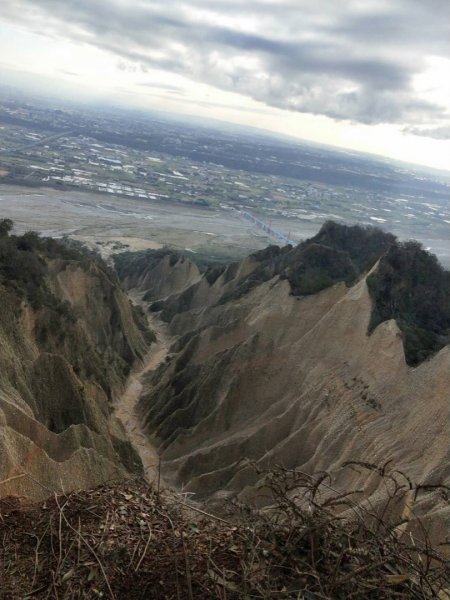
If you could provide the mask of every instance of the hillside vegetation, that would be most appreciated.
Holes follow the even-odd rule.
[[[28,301],[34,308],[47,307],[62,311],[66,309],[51,291],[46,280],[48,273],[48,265],[46,261],[54,259],[71,260],[83,260],[87,256],[81,248],[71,247],[51,238],[41,238],[36,232],[29,232],[20,236],[12,235],[13,221],[3,218],[0,222],[0,285],[21,299]]]
[[[338,282],[345,282],[348,286],[354,283],[360,275],[367,271],[395,240],[394,236],[373,227],[343,226],[330,221],[324,224],[318,234],[295,247],[287,246],[281,248],[273,246],[249,256],[257,263],[257,267],[239,282],[233,294],[235,299],[245,294],[262,282],[267,281],[277,275],[289,282],[292,295],[301,296],[314,294]],[[221,301],[228,301],[230,297],[224,296]]]
[[[402,243],[398,242],[393,244],[381,260],[377,270],[366,280],[374,303],[369,331],[373,331],[376,326],[389,319],[395,319],[403,334],[404,349],[407,362],[412,365],[417,365],[450,342],[450,273],[440,265],[435,256],[424,250],[420,244],[412,241]]]

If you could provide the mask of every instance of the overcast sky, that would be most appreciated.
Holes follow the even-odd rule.
[[[119,102],[247,124],[329,144],[382,154],[450,170],[450,0],[21,0],[0,0],[0,75],[6,80],[26,81],[37,75],[45,86],[82,95],[106,96]]]

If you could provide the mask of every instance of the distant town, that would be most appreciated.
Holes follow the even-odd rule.
[[[269,138],[251,132],[216,129],[199,124],[183,124],[134,111],[70,107],[57,108],[30,101],[8,98],[0,101],[0,184],[92,193],[111,198],[131,199],[145,203],[175,204],[221,211],[237,211],[249,223],[261,228],[277,243],[298,240],[304,225],[320,224],[329,219],[345,222],[378,225],[403,237],[450,239],[450,182],[442,177],[416,172],[412,169],[359,155]],[[447,253],[439,240],[442,255]]]

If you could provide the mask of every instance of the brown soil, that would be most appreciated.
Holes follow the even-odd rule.
[[[133,600],[196,599],[217,598],[212,565],[217,563],[221,569],[238,567],[239,560],[237,554],[224,549],[226,545],[232,546],[236,528],[213,519],[208,520],[201,528],[184,516],[182,507],[173,504],[177,499],[160,496],[145,484],[129,483],[95,489],[49,499],[42,505],[25,506],[18,499],[10,498],[0,500],[0,596],[0,600],[47,599],[86,599]]]
[[[167,490],[160,494],[144,483],[129,482],[49,498],[44,504],[28,506],[13,498],[0,499],[0,600],[44,599],[179,600],[246,600],[253,598],[280,600],[352,598],[356,600],[389,600],[399,598],[448,600],[448,564],[438,553],[408,535],[403,542],[386,520],[378,520],[373,513],[356,511],[356,522],[337,519],[335,508],[349,502],[349,495],[322,496],[323,473],[319,478],[284,472],[271,472],[272,492],[276,492],[277,507],[272,516],[246,508],[237,516],[235,525],[217,517],[185,511],[183,500]],[[292,491],[307,501],[305,507],[292,501]]]

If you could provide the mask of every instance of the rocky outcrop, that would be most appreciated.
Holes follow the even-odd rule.
[[[31,298],[14,284],[19,276],[4,277],[0,290],[0,497],[13,494],[35,499],[48,496],[51,492],[91,486],[108,480],[128,477],[130,473],[141,471],[141,462],[128,442],[121,426],[112,416],[113,403],[120,393],[132,364],[144,357],[152,338],[142,317],[133,307],[114,274],[98,259],[72,252],[69,258],[59,258],[57,249],[49,253],[44,245],[35,241],[36,247],[26,248],[25,265],[34,264],[34,255],[38,255],[39,269]],[[19,248],[23,241],[19,238],[8,243]]]

